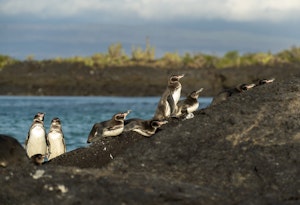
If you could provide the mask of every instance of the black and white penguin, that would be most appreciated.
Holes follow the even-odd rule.
[[[226,100],[233,95],[241,93],[250,89],[256,86],[256,84],[240,84],[234,88],[228,89],[225,90],[220,92],[217,96],[213,98],[211,105],[214,105],[219,103],[225,100]]]
[[[11,166],[20,166],[20,165],[28,163],[28,159],[29,160],[26,155],[26,152],[20,143],[14,138],[10,136],[2,134],[0,134],[0,167],[4,167],[3,168]]]
[[[48,160],[50,160],[66,152],[66,148],[63,131],[62,132],[62,127],[61,122],[59,118],[56,117],[52,119],[50,129],[48,134],[47,137],[49,145],[48,146],[48,154],[49,152]]]
[[[168,121],[164,121],[154,120],[153,119],[149,120],[135,119],[131,119],[126,122],[125,123],[124,132],[133,131],[138,133],[141,135],[148,137],[150,137],[155,134],[157,129],[161,127],[163,125],[167,123],[168,123]]]
[[[177,104],[176,117],[179,117],[184,115],[186,119],[190,119],[194,117],[193,112],[197,110],[199,106],[199,102],[198,99],[200,94],[203,90],[203,88],[200,89],[195,91],[192,91],[186,98],[186,99],[179,100]]]
[[[47,154],[47,149],[48,141],[47,143],[46,133],[44,125],[44,118],[45,114],[40,112],[36,114],[33,120],[33,122],[29,130],[27,138],[25,142],[25,148],[28,156],[30,159],[33,155],[40,154],[44,156],[48,155]]]
[[[259,80],[257,84],[255,85],[258,86],[266,84],[271,83],[276,79],[274,78],[272,78],[270,79],[265,79]]]
[[[126,116],[130,113],[130,109],[126,112],[122,113],[118,113],[114,115],[113,115],[112,119],[98,123],[94,124],[91,131],[90,132],[88,138],[87,143],[90,143],[95,141],[99,139],[101,139],[101,137],[111,137],[120,135],[123,132],[124,128],[124,121],[126,118]]]
[[[159,120],[163,120],[173,115],[175,115],[176,109],[177,104],[180,98],[181,94],[182,84],[178,81],[185,75],[172,75],[169,79],[167,88],[166,89],[162,95],[159,102],[155,113],[153,119]]]

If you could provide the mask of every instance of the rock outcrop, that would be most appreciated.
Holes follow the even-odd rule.
[[[300,204],[300,78],[293,78],[283,81],[259,86],[246,92],[233,96],[221,103],[196,112],[194,119],[184,120],[173,119],[156,134],[150,138],[140,136],[136,133],[131,132],[112,138],[103,139],[86,148],[81,148],[64,154],[41,166],[35,167],[31,165],[14,168],[1,169],[0,202],[6,204],[153,204]]]
[[[62,62],[62,63],[47,61],[40,63],[33,61],[26,61],[7,66],[1,70],[0,81],[1,88],[0,95],[39,95],[62,96],[88,96],[90,95],[95,96],[99,95],[106,96],[157,96],[164,91],[169,76],[173,74],[186,74],[181,80],[183,87],[182,91],[184,96],[197,89],[204,88],[200,96],[214,96],[223,88],[233,87],[241,83],[252,83],[264,78],[276,78],[276,80],[281,80],[296,76],[300,77],[300,64],[278,64],[273,67],[258,65],[246,67],[221,69],[207,68],[197,68],[199,69],[187,68],[175,69],[171,67],[170,68],[138,67],[110,67],[101,69],[87,66],[80,63],[70,63]]]

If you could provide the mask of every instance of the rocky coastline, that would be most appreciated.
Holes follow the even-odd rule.
[[[117,137],[107,138],[99,141],[86,148],[80,148],[64,154],[39,167],[31,164],[0,169],[1,174],[0,201],[5,204],[160,204],[299,204],[300,200],[300,84],[299,73],[286,73],[273,71],[272,77],[278,78],[272,83],[256,87],[248,91],[231,97],[227,100],[215,105],[195,112],[195,118],[187,120],[173,119],[150,138],[143,137],[134,132],[124,133]],[[265,75],[263,71],[255,76]],[[247,81],[249,77],[245,77],[243,81]]]

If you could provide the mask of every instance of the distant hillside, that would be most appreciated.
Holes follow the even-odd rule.
[[[107,53],[97,53],[89,57],[55,58],[56,59],[36,61],[33,56],[28,56],[26,61],[20,61],[4,55],[0,55],[0,69],[1,73],[0,80],[0,95],[107,95],[130,96],[156,96],[161,94],[166,87],[168,76],[174,73],[183,73],[187,75],[182,79],[183,85],[183,95],[192,91],[204,87],[203,95],[210,96],[214,95],[224,88],[229,87],[236,86],[237,84],[254,82],[262,78],[271,78],[275,77],[278,80],[284,79],[300,73],[300,48],[294,47],[276,54],[266,53],[239,54],[237,51],[230,51],[221,57],[203,54],[194,54],[186,53],[183,57],[176,53],[165,53],[162,58],[155,59],[155,49],[148,42],[145,49],[133,47],[131,56],[127,56],[124,52],[121,44],[114,44],[109,47]]]
[[[159,96],[164,90],[167,84],[168,76],[175,73],[184,73],[185,77],[181,80],[183,85],[182,96],[201,87],[204,87],[203,96],[213,96],[224,88],[235,86],[241,83],[255,82],[260,79],[265,78],[276,78],[276,80],[280,80],[288,78],[292,76],[300,76],[300,64],[280,64],[272,66],[265,66],[261,65],[236,68],[217,69],[215,68],[179,68],[167,67],[163,69],[149,66],[137,66],[119,67],[115,66],[103,68],[88,66],[83,63],[77,62],[35,61],[25,61],[21,62],[15,62],[4,67],[0,72],[0,95],[81,95],[85,96],[90,95],[119,96]]]

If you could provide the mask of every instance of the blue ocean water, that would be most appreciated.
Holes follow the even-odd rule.
[[[44,124],[47,132],[49,131],[51,120],[55,117],[59,117],[61,121],[67,147],[67,151],[70,151],[80,147],[84,147],[88,145],[86,142],[88,135],[94,123],[111,119],[112,115],[118,112],[124,112],[128,110],[133,110],[127,117],[127,119],[134,118],[149,119],[153,117],[159,98],[160,97],[72,97],[68,96],[60,97],[45,96],[41,97],[31,96],[0,96],[0,133],[10,135],[16,138],[23,146],[34,116],[38,112],[44,112],[45,114]],[[199,98],[200,108],[203,108],[209,105],[212,99],[210,98]]]

